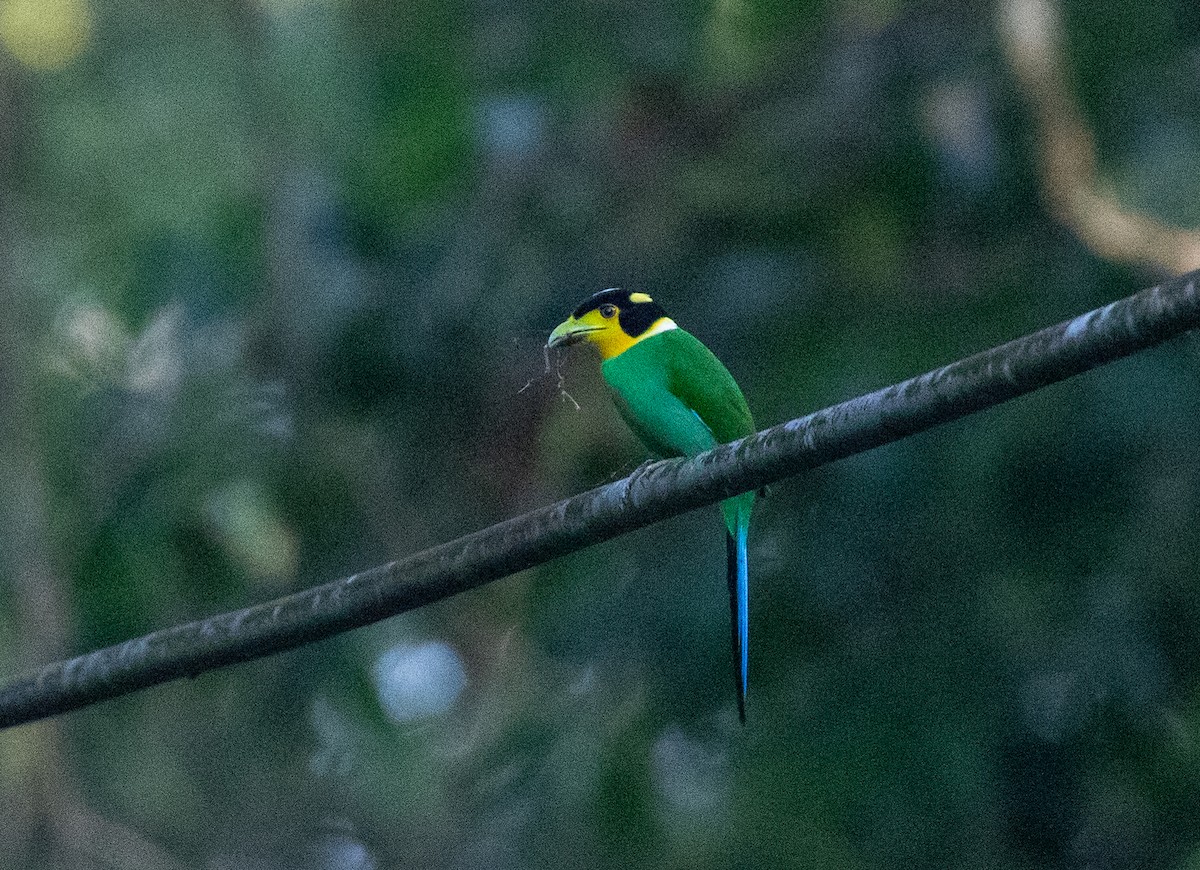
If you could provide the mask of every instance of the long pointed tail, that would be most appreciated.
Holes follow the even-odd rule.
[[[730,600],[732,651],[739,721],[745,724],[745,702],[748,686],[748,564],[747,553],[748,517],[738,517],[735,533],[727,533],[727,576]]]

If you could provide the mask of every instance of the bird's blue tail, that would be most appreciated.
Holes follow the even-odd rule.
[[[748,504],[731,512],[736,518],[732,531],[727,532],[727,576],[730,600],[733,661],[739,721],[745,723],[745,702],[748,686],[748,570],[747,543],[751,498]]]

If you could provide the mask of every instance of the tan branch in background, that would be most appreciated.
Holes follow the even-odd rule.
[[[1015,77],[1028,100],[1038,131],[1038,156],[1044,198],[1051,213],[1079,237],[1099,257],[1116,262],[1147,265],[1176,274],[1200,268],[1200,232],[1176,228],[1122,204],[1098,177],[1095,141],[1071,88],[1063,57],[1061,20],[1055,0],[1000,0],[998,32]]]

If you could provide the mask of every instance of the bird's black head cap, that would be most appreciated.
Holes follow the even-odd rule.
[[[618,321],[621,328],[627,335],[635,338],[647,330],[659,319],[669,315],[645,292],[629,291],[619,288],[611,288],[596,293],[584,301],[571,315],[577,319],[604,305],[614,305],[618,310]]]

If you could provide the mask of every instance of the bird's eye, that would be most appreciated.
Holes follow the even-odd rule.
[[[604,318],[612,318],[617,312],[616,306],[609,304],[604,304],[599,307],[599,313]]]

